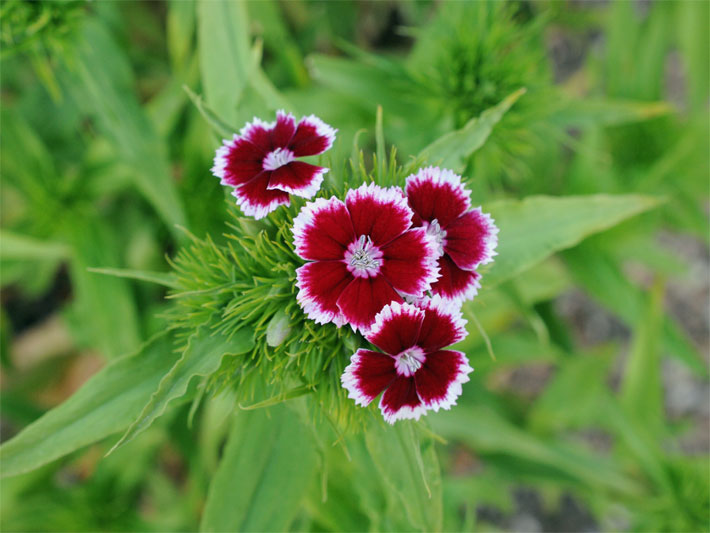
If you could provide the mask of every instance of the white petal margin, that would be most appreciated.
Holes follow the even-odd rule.
[[[429,182],[435,185],[449,184],[457,193],[461,194],[465,201],[466,205],[466,212],[470,207],[470,198],[471,192],[463,186],[461,176],[448,169],[443,169],[433,166],[423,168],[419,169],[417,173],[409,176],[406,179],[405,189],[408,194],[414,186]]]
[[[449,297],[445,295],[441,295],[442,300],[447,301],[459,307],[466,301],[469,301],[474,299],[481,287],[481,275],[476,272],[470,272],[474,275],[469,283],[453,297]]]
[[[298,125],[304,124],[308,124],[314,127],[318,136],[325,137],[327,140],[327,145],[323,152],[331,148],[334,142],[338,130],[330,126],[314,115],[302,117]]]
[[[224,181],[225,177],[227,162],[227,158],[230,152],[235,148],[236,144],[239,139],[238,135],[235,134],[231,140],[224,139],[222,145],[217,150],[213,162],[213,166],[211,169],[212,174],[221,179],[220,183],[223,185],[230,185]]]
[[[268,123],[262,120],[257,117],[254,117],[251,123],[247,123],[244,127],[240,129],[239,136],[251,141],[251,135],[253,134],[254,130],[260,127],[266,130],[272,130],[276,125],[276,121]]]
[[[487,264],[492,262],[497,254],[495,250],[498,244],[498,237],[499,229],[495,224],[495,222],[491,215],[483,212],[481,206],[480,206],[472,210],[477,213],[488,231],[484,241],[484,257],[477,266]]]
[[[232,194],[236,199],[236,203],[240,208],[244,215],[253,217],[258,220],[264,217],[281,205],[289,205],[290,201],[288,198],[284,199],[275,198],[266,205],[261,205],[252,203],[248,196],[241,194],[241,187],[234,189]]]
[[[449,410],[452,406],[456,404],[458,398],[462,393],[462,384],[470,381],[469,374],[473,372],[473,368],[469,366],[469,361],[463,352],[450,350],[458,354],[459,358],[459,363],[455,377],[447,386],[447,390],[443,398],[428,403],[422,402],[426,409],[430,409],[436,412],[440,409]]]
[[[306,232],[307,228],[314,226],[317,214],[320,210],[330,209],[334,204],[339,204],[347,211],[344,203],[333,195],[330,199],[317,198],[313,201],[306,204],[293,221],[292,231],[294,238],[293,242],[296,254],[305,259],[302,254],[306,245]]]
[[[351,189],[347,192],[345,200],[346,205],[350,202],[355,202],[362,199],[368,198],[372,198],[379,203],[386,204],[394,204],[395,207],[401,209],[406,212],[410,225],[414,214],[408,204],[404,193],[400,187],[391,187],[385,188],[372,183],[368,184],[364,183],[356,189]]]
[[[429,291],[431,291],[432,286],[441,276],[438,261],[439,257],[438,252],[438,245],[434,237],[426,233],[425,228],[413,228],[407,231],[422,233],[424,237],[425,250],[424,265],[426,272],[426,277],[420,282],[420,290],[414,294],[410,294],[398,291],[400,294],[410,296],[415,298],[419,298],[423,296]]]
[[[319,190],[324,179],[324,175],[330,170],[326,167],[319,167],[319,171],[315,172],[309,184],[298,188],[294,188],[287,186],[274,186],[268,185],[267,189],[271,190],[275,189],[308,199],[312,198]]]
[[[307,280],[303,279],[302,274],[303,270],[309,263],[296,269],[297,282],[296,286],[299,290],[297,296],[297,300],[307,317],[319,324],[326,324],[332,322],[338,327],[343,326],[347,321],[341,312],[335,312],[323,309],[315,297],[311,294]]]
[[[428,408],[422,403],[421,403],[413,408],[409,406],[403,406],[398,410],[393,412],[388,410],[383,404],[384,392],[379,403],[379,407],[383,416],[384,420],[390,424],[394,424],[398,420],[411,419],[418,420],[424,414],[425,414]]]
[[[353,399],[357,405],[365,407],[371,403],[376,396],[371,397],[365,394],[361,389],[359,379],[356,377],[355,372],[363,363],[363,358],[361,354],[364,349],[359,349],[356,353],[351,356],[351,363],[345,368],[341,377],[342,386],[348,391],[348,398]]]
[[[463,318],[460,303],[458,302],[443,298],[439,295],[435,295],[430,298],[424,298],[419,305],[425,312],[433,312],[441,316],[448,317],[456,330],[455,339],[451,344],[454,344],[464,339],[468,334],[466,328],[467,320]]]
[[[283,109],[281,109],[277,111],[276,116],[277,114],[277,119],[282,117],[287,119],[292,123],[294,127],[294,131],[295,131],[296,123],[295,118],[293,114],[289,112],[287,112]],[[263,123],[268,126],[270,124],[268,124]],[[274,125],[275,127],[275,122]]]
[[[395,316],[406,315],[415,320],[421,321],[424,317],[424,311],[416,306],[405,302],[401,303],[393,301],[382,308],[375,317],[375,321],[365,335],[368,341],[372,342],[370,339],[381,332],[383,328],[388,327],[389,323]]]

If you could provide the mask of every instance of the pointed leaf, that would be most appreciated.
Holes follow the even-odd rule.
[[[250,330],[242,329],[230,337],[217,333],[212,333],[207,327],[202,327],[191,337],[181,357],[164,377],[138,417],[112,449],[111,452],[149,427],[154,421],[165,413],[171,403],[181,400],[186,394],[191,381],[196,377],[204,377],[209,376],[218,370],[225,356],[242,354],[251,350],[254,345],[253,335]]]
[[[164,335],[145,344],[135,353],[117,360],[103,369],[85,383],[73,396],[57,407],[51,410],[0,447],[0,470],[2,478],[27,472],[124,429],[135,420],[163,377],[176,360],[169,337]]]
[[[590,235],[612,227],[624,220],[658,205],[659,201],[653,197],[637,195],[614,196],[601,194],[585,196],[557,197],[536,196],[521,200],[506,200],[484,206],[484,210],[491,214],[500,230],[496,258],[489,272],[485,273],[482,282],[484,289],[488,289],[530,268],[557,251],[574,246]]]
[[[518,99],[527,91],[523,87],[508,96],[497,105],[485,111],[478,117],[474,117],[462,128],[441,137],[422,150],[419,157],[427,160],[432,164],[438,164],[443,167],[452,169],[457,172],[461,172],[465,166],[466,159],[483,145],[492,132],[494,127]]]
[[[316,461],[316,447],[309,428],[302,423],[297,414],[283,405],[267,409],[237,413],[221,462],[210,486],[200,529],[207,532],[236,531],[287,531],[297,514],[315,473]]]
[[[366,434],[366,444],[385,486],[385,494],[397,500],[390,503],[396,508],[404,508],[411,526],[422,531],[440,531],[442,526],[442,497],[441,474],[433,440],[429,438],[421,438],[410,421],[400,421],[391,427],[386,427],[377,419]]]

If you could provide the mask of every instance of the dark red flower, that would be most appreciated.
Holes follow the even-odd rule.
[[[379,406],[386,421],[392,423],[400,419],[417,419],[428,410],[450,409],[462,392],[462,384],[469,381],[468,374],[473,371],[466,357],[462,352],[442,349],[466,337],[465,323],[456,304],[436,296],[432,299],[426,298],[419,307],[406,303],[394,302],[384,307],[377,315],[373,327],[365,337],[385,353],[360,348],[353,356],[341,377],[341,382],[358,405],[366,406],[382,393]]]
[[[424,227],[429,235],[437,241],[438,249],[440,278],[432,286],[432,292],[446,299],[460,301],[472,299],[480,286],[479,281],[481,275],[474,270],[479,266],[491,262],[496,254],[498,229],[490,215],[482,213],[481,208],[470,209],[470,192],[463,187],[460,177],[451,170],[428,167],[419,170],[418,174],[409,176],[406,181],[406,190],[408,202],[415,214],[413,221],[415,226]]]
[[[293,228],[295,251],[301,258],[311,261],[297,269],[298,301],[308,316],[318,323],[334,322],[338,327],[347,322],[355,329],[367,330],[382,307],[393,301],[402,302],[401,294],[422,297],[438,276],[436,264],[437,255],[433,241],[423,228],[411,228],[413,214],[400,189],[364,184],[357,189],[348,191],[345,202],[333,197],[328,200],[319,198],[305,206],[294,220]]]
[[[318,191],[328,169],[295,160],[299,157],[321,154],[332,146],[337,131],[313,115],[304,117],[297,124],[292,114],[279,111],[275,123],[266,123],[256,118],[230,140],[225,140],[216,153],[212,173],[221,180],[221,184],[235,187],[233,194],[244,214],[261,219],[280,205],[289,204],[289,194],[310,198]]]

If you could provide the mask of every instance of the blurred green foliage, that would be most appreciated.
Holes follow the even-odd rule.
[[[687,259],[662,244],[661,234],[708,246],[708,118],[708,2],[612,2],[607,5],[553,2],[365,2],[273,1],[67,2],[7,0],[0,7],[2,58],[0,264],[2,271],[2,420],[0,525],[4,531],[276,531],[466,531],[510,528],[518,489],[529,488],[552,513],[570,496],[588,514],[583,525],[563,522],[562,529],[694,531],[710,529],[709,451],[687,452],[680,443],[698,427],[698,418],[668,416],[663,362],[672,359],[707,386],[707,356],[664,303],[669,285],[690,281]],[[314,113],[339,129],[338,142],[323,160],[331,169],[324,190],[337,194],[366,180],[398,185],[418,165],[443,163],[461,172],[474,196],[501,226],[499,256],[483,277],[483,291],[463,309],[470,335],[460,345],[476,369],[456,408],[418,422],[384,426],[375,409],[356,409],[337,386],[341,370],[362,339],[348,331],[306,322],[293,297],[294,258],[287,230],[302,201],[259,222],[242,219],[208,169],[219,141],[254,116],[268,117],[281,107],[302,115]],[[629,335],[605,335],[590,342],[559,302],[571,295],[616,321]],[[47,317],[59,317],[62,343],[49,335]],[[98,373],[81,365],[93,360],[105,365]]]

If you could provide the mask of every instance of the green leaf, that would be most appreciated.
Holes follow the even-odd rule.
[[[448,133],[438,139],[422,150],[419,156],[433,164],[436,163],[443,167],[450,168],[457,172],[463,171],[468,157],[482,146],[492,132],[494,127],[518,99],[527,91],[523,87],[508,96],[495,106],[486,110],[478,117],[474,117],[462,128],[456,131]]]
[[[191,90],[186,85],[183,88],[197,109],[213,130],[219,137],[229,139],[237,130],[236,128],[228,124],[218,117],[216,113],[208,106],[204,102],[202,98]]]
[[[176,360],[169,337],[162,336],[146,343],[135,353],[117,360],[103,369],[85,383],[83,387],[62,404],[48,412],[13,438],[0,447],[0,477],[11,476],[30,471],[85,446],[126,428],[135,420],[163,377]]]
[[[117,152],[133,170],[130,175],[136,188],[154,207],[177,238],[180,234],[175,231],[175,225],[185,226],[185,217],[169,167],[166,148],[156,134],[149,119],[136,98],[129,66],[124,56],[108,32],[97,20],[92,19],[84,25],[84,34],[78,43],[76,66],[77,75],[72,87],[81,103],[89,113],[96,118],[99,129],[115,147]]]
[[[130,269],[108,268],[88,268],[89,272],[122,278],[144,281],[161,285],[170,288],[178,288],[176,276],[173,272],[159,272]]]
[[[233,123],[237,122],[237,106],[249,81],[253,65],[250,42],[248,18],[244,2],[240,1],[220,2],[201,0],[197,5],[198,23],[198,44],[202,81],[207,103],[222,117],[228,122]]]
[[[296,516],[315,472],[317,455],[316,448],[309,428],[303,425],[297,414],[282,404],[265,410],[239,412],[235,418],[221,462],[210,486],[200,527],[201,531],[286,531]]]
[[[467,406],[437,414],[431,421],[434,430],[448,439],[461,441],[467,444],[477,453],[506,454],[525,461],[537,463],[550,469],[563,472],[587,485],[607,488],[632,494],[638,488],[628,479],[619,473],[617,468],[605,459],[575,448],[557,443],[543,441],[525,430],[515,426],[490,408],[482,406]]]
[[[645,299],[641,290],[629,281],[614,259],[596,241],[598,237],[590,242],[564,252],[563,256],[573,277],[592,298],[617,315],[631,327],[645,314]],[[699,375],[707,376],[707,370],[701,356],[671,318],[666,315],[661,322],[663,349],[668,354],[678,358]]]
[[[484,289],[489,289],[525,271],[557,251],[574,246],[590,235],[610,228],[622,221],[658,205],[659,201],[653,197],[637,195],[622,195],[614,196],[601,194],[585,196],[555,197],[539,196],[529,197],[521,201],[505,200],[484,206],[484,210],[491,214],[500,230],[497,250],[498,254],[489,272],[485,273],[482,282]]]
[[[74,298],[72,310],[75,314],[73,318],[80,334],[88,336],[87,340],[96,348],[100,349],[105,356],[118,357],[135,349],[142,341],[139,323],[139,315],[129,282],[123,279],[105,277],[89,272],[89,267],[115,265],[119,263],[119,241],[116,234],[117,229],[96,215],[92,219],[76,216],[67,216],[65,220],[67,234],[71,238],[73,249],[73,260],[69,263],[74,292]]]
[[[404,509],[411,526],[422,531],[440,531],[442,526],[442,492],[441,475],[433,439],[421,439],[410,421],[401,421],[390,427],[385,427],[381,420],[375,420],[366,434],[366,444],[385,486],[386,494],[397,501],[390,501],[390,507],[397,509]]]
[[[109,452],[110,453],[120,446],[124,444],[149,427],[154,421],[165,413],[170,404],[181,400],[186,394],[191,381],[196,377],[205,377],[211,375],[218,370],[224,357],[228,355],[239,355],[249,351],[254,347],[253,333],[249,330],[243,329],[228,337],[220,333],[212,333],[207,327],[203,327],[190,337],[188,344],[181,357],[164,377],[138,417]]]
[[[9,259],[18,260],[59,260],[68,258],[71,252],[69,247],[61,243],[49,241],[44,241],[4,230],[0,230],[0,259],[5,260]]]
[[[673,109],[667,102],[648,102],[598,99],[586,99],[571,101],[550,115],[549,119],[554,123],[569,127],[585,127],[598,125],[611,126],[642,121],[671,113]]]
[[[621,387],[621,402],[629,415],[641,421],[651,430],[659,431],[663,424],[663,392],[661,380],[661,358],[660,347],[661,343],[663,311],[663,284],[657,281],[651,291],[650,297],[645,310],[634,330],[634,340],[627,360]]]

